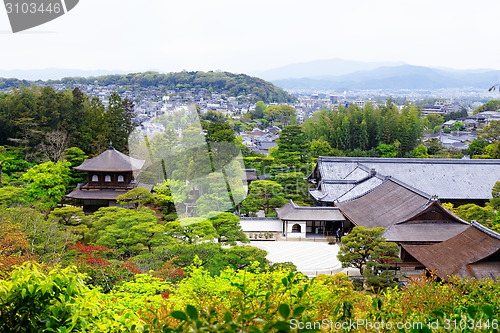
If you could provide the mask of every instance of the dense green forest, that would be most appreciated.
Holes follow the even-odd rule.
[[[310,140],[326,140],[333,149],[342,150],[355,150],[368,151],[376,149],[380,144],[393,145],[397,151],[397,156],[404,156],[412,151],[421,141],[425,122],[420,117],[420,111],[414,104],[406,104],[399,113],[397,106],[389,102],[386,106],[381,106],[374,108],[371,104],[367,104],[363,110],[351,104],[348,109],[339,106],[339,111],[323,111],[315,113],[313,117],[306,120],[303,126],[306,137]]]
[[[15,88],[19,88],[23,86],[29,86],[31,83],[29,81],[25,80],[21,80],[13,78],[0,78],[0,89]]]
[[[97,154],[103,151],[111,141],[118,150],[127,152],[128,137],[134,127],[131,120],[133,116],[133,103],[129,100],[123,99],[116,93],[112,94],[109,100],[109,106],[105,107],[98,97],[91,98],[77,89],[56,92],[52,87],[23,87],[10,93],[0,94],[0,145],[9,145],[18,147],[29,160],[36,160],[38,155],[45,152],[46,158],[55,161],[60,159],[63,150],[68,147],[78,147],[90,155]]]
[[[243,74],[237,74],[226,72],[211,72],[194,71],[190,72],[184,71],[165,74],[161,74],[156,72],[134,73],[123,75],[109,75],[96,77],[82,78],[76,77],[66,78],[56,81],[48,81],[49,84],[59,83],[72,84],[95,84],[103,86],[113,85],[118,86],[133,86],[144,87],[161,86],[168,90],[172,90],[186,88],[206,89],[210,92],[226,92],[231,96],[247,95],[253,94],[255,101],[262,100],[266,102],[274,102],[281,103],[294,102],[296,98],[288,94],[282,89],[275,86],[271,83],[261,79]]]

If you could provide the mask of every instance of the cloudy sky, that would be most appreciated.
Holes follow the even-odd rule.
[[[313,60],[337,58],[366,61],[401,61],[416,65],[437,66],[459,68],[489,68],[500,69],[500,27],[498,19],[500,4],[499,0],[453,0],[359,0],[349,1],[315,0],[211,0],[81,0],[74,9],[58,19],[24,32],[12,34],[5,8],[0,7],[0,70],[17,69],[67,68],[91,70],[101,69],[134,71],[154,69],[166,72],[184,70],[223,70],[246,73],[274,68],[293,63]]]

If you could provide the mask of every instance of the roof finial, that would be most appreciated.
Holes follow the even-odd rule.
[[[114,150],[114,147],[112,146],[112,142],[110,139],[110,144],[108,148],[108,150]]]

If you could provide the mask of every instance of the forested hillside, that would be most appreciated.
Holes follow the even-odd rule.
[[[23,87],[10,93],[0,94],[0,146],[11,145],[24,149],[24,155],[36,159],[38,154],[49,151],[59,156],[47,156],[50,160],[57,161],[63,150],[68,147],[78,147],[89,154],[99,153],[108,146],[111,140],[118,150],[127,152],[128,136],[132,130],[133,104],[130,100],[123,99],[116,93],[112,94],[109,100],[109,106],[105,107],[98,97],[91,98],[77,89],[56,92],[52,87],[39,87],[35,86],[31,88]]]
[[[189,89],[194,88],[199,89],[203,88],[210,91],[219,92],[227,91],[230,96],[248,95],[251,94],[255,96],[255,101],[262,100],[266,102],[272,102],[283,103],[296,101],[295,97],[291,96],[282,89],[277,87],[271,83],[261,79],[243,74],[237,74],[226,72],[206,72],[198,71],[188,72],[184,71],[166,74],[161,74],[156,72],[134,73],[123,75],[109,75],[96,77],[82,78],[75,77],[67,78],[57,81],[48,81],[49,84],[63,83],[68,84],[95,84],[103,86],[113,85],[120,86],[137,86],[141,87],[158,86],[163,86],[169,90],[173,90],[183,88]]]

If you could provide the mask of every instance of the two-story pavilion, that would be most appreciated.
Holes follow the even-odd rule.
[[[86,183],[80,184],[70,193],[65,197],[82,201],[83,209],[85,213],[92,213],[101,207],[114,206],[118,205],[116,199],[119,196],[136,187],[143,187],[151,190],[151,185],[136,183],[134,173],[138,173],[144,165],[145,161],[130,157],[116,150],[111,146],[107,150],[94,158],[85,160],[80,166],[73,168],[76,170],[88,172],[88,178]]]

